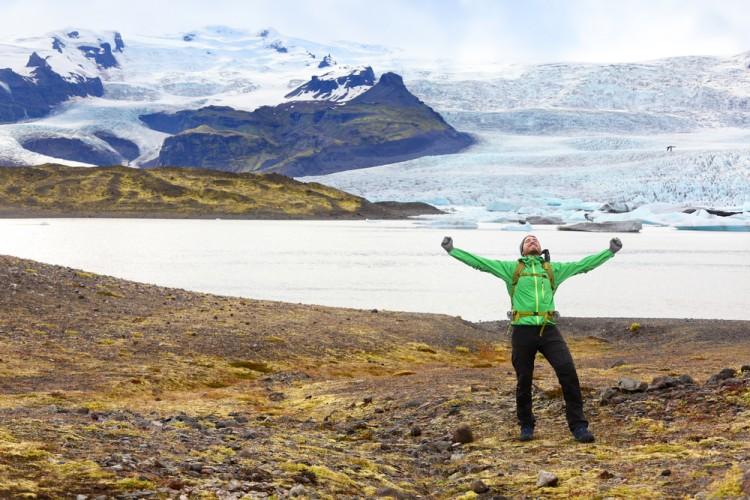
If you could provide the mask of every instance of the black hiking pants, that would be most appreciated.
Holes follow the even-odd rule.
[[[527,425],[534,426],[535,420],[532,409],[532,383],[535,357],[537,352],[541,352],[553,368],[561,385],[565,403],[567,423],[571,431],[580,426],[589,426],[583,412],[583,403],[579,381],[573,360],[568,347],[558,329],[552,325],[547,325],[540,336],[540,326],[521,325],[512,327],[512,362],[517,376],[516,397],[517,415],[521,426]]]

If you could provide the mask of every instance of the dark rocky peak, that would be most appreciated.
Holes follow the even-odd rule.
[[[27,61],[26,67],[33,68],[41,68],[48,67],[48,64],[45,59],[41,57],[34,51],[29,58],[28,63]]]
[[[368,66],[362,70],[352,72],[349,76],[345,77],[346,84],[350,87],[365,85],[374,85],[375,81],[375,75],[372,67]],[[341,81],[340,77],[337,81]]]
[[[352,104],[386,104],[402,106],[421,106],[424,104],[407,89],[401,76],[392,72],[388,72],[383,74],[375,85],[367,91],[362,94],[351,101]]]
[[[267,29],[264,29],[258,33],[258,36],[262,38],[267,38],[270,33],[271,32]]]
[[[125,45],[125,44],[121,35],[119,32],[115,32],[114,37],[115,47],[114,51],[122,53],[124,51]]]
[[[328,55],[324,57],[320,63],[319,62],[318,68],[323,68],[330,67],[337,64],[330,54],[328,54]]]
[[[52,46],[52,48],[60,53],[62,53],[62,49],[66,46],[64,42],[59,38],[57,37],[53,37]]]
[[[79,32],[77,31],[72,31],[68,33],[67,34],[68,38],[74,39],[78,39],[79,37]]]
[[[283,44],[280,40],[277,40],[269,44],[269,48],[271,48],[275,50],[279,53],[288,53],[288,50]]]
[[[190,33],[186,34],[182,37],[183,41],[187,42],[191,42],[192,41],[196,38],[196,34],[194,33]]]
[[[105,69],[113,67],[119,67],[119,64],[112,52],[111,45],[107,42],[102,42],[98,47],[83,45],[78,46],[78,49],[83,52],[85,57],[94,60],[100,68]]]

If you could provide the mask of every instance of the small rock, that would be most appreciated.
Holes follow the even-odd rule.
[[[76,496],[76,500],[87,500],[88,496],[87,495],[79,494],[77,495]]]
[[[460,412],[460,406],[458,405],[452,405],[448,412],[449,417],[450,416],[454,416],[459,414]]]
[[[473,433],[469,425],[464,423],[455,428],[452,434],[452,438],[453,442],[460,443],[470,443],[474,441]]]
[[[240,437],[243,439],[248,440],[253,440],[257,438],[258,436],[256,431],[250,430],[246,430],[241,433]]]
[[[372,403],[373,399],[373,397],[372,396],[368,396],[363,399],[363,405],[367,405]]]
[[[422,433],[422,431],[420,427],[415,425],[410,430],[410,435],[413,437],[417,437],[421,435]]]
[[[610,365],[610,368],[614,368],[625,365],[626,363],[626,361],[622,359],[619,359],[614,362],[614,363]]]
[[[744,495],[750,495],[750,470],[746,470],[743,475],[741,487],[741,490]]]
[[[243,485],[241,481],[235,479],[231,479],[233,480],[230,480],[227,486],[228,491],[232,492],[234,491],[238,491],[242,489],[243,489]]]
[[[398,499],[406,497],[401,491],[391,487],[383,487],[376,490],[375,495],[377,497],[390,497]]]
[[[603,470],[598,476],[598,478],[603,479],[610,479],[614,477],[614,475],[610,472],[606,470]]]
[[[665,469],[660,472],[660,476],[669,476],[672,474],[671,470],[667,469]]]
[[[474,393],[475,392],[489,392],[491,389],[485,385],[473,384],[470,387],[470,392]]]
[[[614,388],[608,388],[601,392],[600,399],[600,405],[606,405],[612,402],[613,398],[614,398],[620,394],[618,390]]]
[[[311,470],[305,470],[299,471],[293,478],[296,483],[305,484],[318,484],[318,478],[316,474]]]
[[[550,472],[544,471],[543,470],[539,472],[538,479],[536,485],[538,487],[553,487],[558,485],[558,477],[554,474]]]
[[[652,379],[653,380],[646,390],[651,391],[660,390],[676,386],[678,382],[677,378],[670,376],[659,376]]]
[[[284,393],[278,392],[273,392],[268,395],[269,400],[274,401],[280,401],[285,399],[286,397]]]
[[[305,494],[305,489],[303,485],[299,484],[290,489],[289,492],[289,496],[294,497],[301,496]]]
[[[482,494],[487,492],[489,491],[489,487],[482,481],[478,479],[471,483],[471,489],[474,493],[478,494]]]
[[[745,364],[747,365],[742,365],[740,369],[740,372],[744,373],[746,372],[750,372],[750,365]]]
[[[644,382],[638,381],[634,379],[626,377],[623,377],[619,379],[617,387],[622,391],[629,392],[642,392],[646,390],[648,386],[648,384]]]
[[[453,462],[462,460],[463,459],[465,455],[461,453],[452,453],[449,460]]]
[[[426,443],[426,445],[422,445],[420,447],[424,446],[426,448],[431,448],[438,452],[443,452],[447,451],[451,449],[452,443],[448,441],[443,440],[439,440],[431,443]]]
[[[254,491],[258,491],[262,492],[271,493],[276,491],[276,487],[272,484],[267,482],[251,482],[247,484],[247,490]]]
[[[182,480],[175,478],[168,481],[167,485],[168,487],[173,490],[178,490],[178,491],[184,488],[185,484]]]

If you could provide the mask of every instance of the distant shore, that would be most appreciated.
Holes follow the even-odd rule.
[[[233,173],[202,169],[182,168],[137,169],[125,167],[70,167],[58,165],[44,165],[33,167],[0,167],[0,218],[130,218],[288,220],[324,220],[403,219],[416,215],[444,213],[427,203],[387,201],[374,202],[319,183],[306,183],[278,174]]]

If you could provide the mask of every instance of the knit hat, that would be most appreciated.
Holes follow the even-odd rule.
[[[521,255],[523,255],[523,248],[525,240],[525,239],[529,237],[531,235],[525,235],[520,244],[519,250]]]

